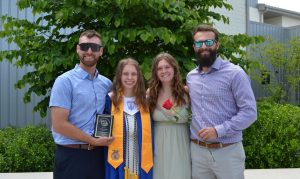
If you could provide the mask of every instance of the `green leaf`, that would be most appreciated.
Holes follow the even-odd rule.
[[[134,41],[136,36],[136,32],[132,30],[129,32],[129,39],[130,41]]]
[[[114,23],[115,27],[119,27],[121,23],[121,20],[120,19],[116,19]]]
[[[141,39],[145,42],[148,40],[149,36],[150,35],[146,32],[144,32],[144,33],[140,35]]]
[[[171,36],[170,39],[170,43],[174,45],[176,42],[176,37],[175,36]]]
[[[123,58],[130,56],[134,57],[141,64],[146,79],[150,78],[151,74],[150,67],[153,59],[159,52],[166,51],[180,59],[187,59],[190,63],[181,61],[183,79],[194,64],[191,60],[195,55],[192,49],[190,31],[200,22],[209,22],[214,19],[227,22],[227,17],[209,10],[213,7],[218,7],[228,9],[232,9],[231,5],[222,0],[206,0],[202,1],[180,0],[154,0],[150,1],[136,0],[64,0],[57,1],[51,0],[36,1],[28,0],[17,0],[18,8],[32,10],[36,17],[29,20],[14,18],[8,15],[1,17],[2,27],[0,31],[0,36],[13,46],[18,46],[18,49],[13,49],[0,51],[0,59],[15,63],[17,67],[32,66],[32,72],[26,73],[16,85],[19,88],[25,88],[24,102],[29,102],[31,95],[45,94],[34,109],[40,111],[40,115],[45,115],[48,108],[49,92],[57,76],[73,68],[78,61],[78,56],[76,52],[76,47],[80,34],[87,29],[95,29],[101,34],[102,42],[105,47],[104,53],[98,65],[100,72],[112,79],[115,72],[118,61]],[[220,55],[227,57],[235,63],[247,68],[248,63],[245,59],[245,51],[240,48],[259,41],[256,37],[249,37],[241,35],[235,36],[228,36],[224,34],[222,38],[222,45],[220,49]],[[289,83],[296,83],[296,81],[289,78]],[[296,50],[293,54],[297,54]]]
[[[109,54],[113,54],[115,50],[115,45],[109,45],[108,48],[108,52]]]

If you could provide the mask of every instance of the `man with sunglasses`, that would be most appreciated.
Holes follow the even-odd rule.
[[[73,69],[61,75],[56,79],[52,89],[49,104],[51,113],[52,127],[52,133],[54,140],[57,145],[56,149],[53,175],[54,179],[64,179],[68,178],[77,179],[100,179],[105,177],[104,170],[104,147],[110,144],[114,138],[110,137],[104,137],[96,138],[92,137],[94,130],[94,123],[96,118],[96,114],[102,114],[104,109],[105,101],[105,97],[111,89],[112,82],[107,78],[99,74],[96,68],[97,63],[103,53],[101,38],[100,34],[93,30],[87,30],[81,34],[76,50],[80,61]]]
[[[187,75],[187,83],[191,101],[192,116],[192,121],[190,129],[191,135],[192,179],[244,179],[245,155],[242,143],[242,131],[251,125],[257,119],[256,102],[251,86],[249,78],[242,68],[227,61],[224,61],[221,57],[217,55],[217,51],[220,45],[218,38],[219,34],[217,30],[208,25],[198,25],[193,32],[193,48],[199,65]]]

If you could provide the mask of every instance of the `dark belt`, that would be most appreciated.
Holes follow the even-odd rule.
[[[100,146],[95,146],[88,144],[69,144],[65,145],[61,145],[61,146],[70,148],[79,149],[89,150],[93,150],[97,148],[100,148]]]
[[[198,145],[208,148],[214,148],[214,149],[227,147],[228,146],[233,144],[235,143],[208,143],[200,141],[195,139],[191,139],[191,141]]]

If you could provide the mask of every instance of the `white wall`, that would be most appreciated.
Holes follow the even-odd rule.
[[[227,3],[232,5],[233,6],[233,10],[231,11],[229,11],[223,8],[222,9],[218,8],[214,10],[214,11],[226,16],[229,17],[230,21],[230,24],[223,24],[223,22],[219,21],[214,21],[215,27],[221,32],[226,34],[231,35],[242,33],[246,33],[246,0],[227,0]]]
[[[264,22],[270,24],[279,26],[284,27],[289,27],[296,26],[300,25],[300,20],[298,19],[293,18],[285,16],[280,16],[278,17],[271,18],[265,19],[264,18]]]
[[[261,22],[260,18],[260,14],[257,8],[250,7],[249,10],[249,20],[252,21],[257,22]]]
[[[282,22],[282,26],[285,27],[289,27],[296,26],[300,25],[300,20],[298,19],[287,17],[284,16]]]
[[[279,17],[267,18],[269,19],[264,19],[264,23],[270,24],[278,26],[282,26],[282,16],[277,16]]]
[[[264,20],[264,15],[259,12],[257,8],[253,7],[250,7],[249,10],[249,20],[251,21],[265,23],[274,25],[282,27],[289,27],[296,26],[300,25],[300,20],[299,18],[295,18],[286,16],[283,15],[271,18],[265,18]]]

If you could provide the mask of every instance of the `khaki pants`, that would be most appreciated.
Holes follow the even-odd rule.
[[[195,179],[244,179],[245,158],[245,154],[242,142],[239,142],[223,148],[215,149],[211,149],[203,147],[191,142],[191,148],[192,170],[192,178]]]

